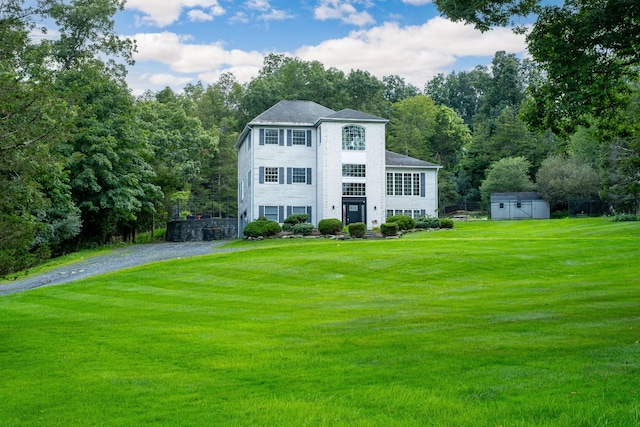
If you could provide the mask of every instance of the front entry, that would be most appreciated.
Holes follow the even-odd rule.
[[[344,224],[347,225],[352,223],[361,222],[366,224],[366,198],[343,198],[342,205],[343,218],[342,219]]]

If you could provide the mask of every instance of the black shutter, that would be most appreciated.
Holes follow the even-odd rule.
[[[307,177],[307,184],[310,185],[312,184],[312,170],[311,168],[307,168],[306,173]]]
[[[307,206],[307,213],[308,217],[307,221],[308,223],[312,223],[312,208],[311,206]]]
[[[284,167],[280,167],[279,170],[278,176],[279,182],[279,184],[284,184]]]
[[[289,129],[287,131],[287,146],[292,146],[292,131],[293,130]]]
[[[420,174],[420,197],[426,197],[426,191],[425,187],[426,183],[426,175],[424,172]]]
[[[292,214],[292,206],[287,206],[287,217],[291,216]]]
[[[287,184],[292,184],[292,168],[288,167],[287,170]]]
[[[259,182],[260,184],[264,184],[265,180],[265,171],[264,167],[260,166],[259,169]]]
[[[285,218],[284,217],[284,206],[280,205],[282,206],[279,206],[279,216],[278,221],[279,223],[283,223]]]
[[[279,135],[278,140],[280,146],[284,146],[284,129],[280,129],[279,131]]]
[[[264,207],[265,206],[261,205],[259,207],[259,217],[264,217]]]
[[[259,145],[264,145],[265,143],[264,138],[265,140],[265,133],[264,129],[260,129],[259,132]]]
[[[311,137],[312,133],[311,130],[307,130],[306,134],[307,136],[306,141],[307,147],[311,147],[312,146],[312,142]]]

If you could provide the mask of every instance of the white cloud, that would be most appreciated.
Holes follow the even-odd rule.
[[[202,22],[211,21],[215,18],[214,17],[213,15],[207,13],[200,9],[193,9],[187,13],[188,16],[191,22]]]
[[[224,9],[220,6],[218,0],[127,0],[124,8],[137,10],[145,14],[141,20],[142,23],[151,24],[160,27],[164,27],[173,24],[179,19],[183,9],[202,8],[209,10],[208,16],[220,16],[225,13]]]
[[[353,69],[365,70],[380,78],[389,75],[400,75],[408,82],[420,88],[436,74],[454,69],[457,60],[466,57],[492,57],[496,51],[503,50],[509,53],[526,54],[525,35],[515,35],[510,29],[500,28],[482,33],[470,26],[437,17],[420,26],[401,27],[396,23],[388,23],[366,30],[353,31],[347,37],[327,40],[314,46],[303,46],[293,52],[279,52],[307,61],[318,60],[327,68],[334,67],[348,73]],[[180,83],[188,78],[210,83],[216,82],[221,72],[232,72],[239,82],[247,82],[257,75],[263,64],[263,59],[269,52],[247,51],[226,48],[222,43],[198,44],[187,37],[168,32],[156,33],[142,33],[131,37],[137,40],[138,52],[135,56],[136,61],[143,67],[147,61],[165,64],[177,77],[171,77]],[[137,82],[129,79],[135,91],[136,84],[151,83],[151,76],[144,81]],[[169,75],[159,75],[169,81]]]
[[[183,73],[197,73],[210,71],[229,66],[240,66],[262,64],[264,54],[256,51],[249,52],[236,49],[226,50],[221,43],[203,44],[189,43],[187,38],[168,32],[161,33],[144,33],[133,36],[137,43],[138,51],[134,58],[138,62],[151,61],[159,62],[169,66],[172,71]]]
[[[514,34],[510,29],[500,28],[482,34],[471,26],[455,23],[437,16],[421,26],[399,27],[398,23],[387,23],[367,30],[353,31],[348,37],[324,41],[316,46],[305,46],[297,50],[294,55],[304,60],[318,60],[327,67],[334,67],[348,72],[352,69],[359,69],[368,71],[380,78],[386,75],[396,74],[405,78],[408,82],[421,87],[435,75],[450,67],[460,58],[468,56],[493,56],[497,50],[504,50],[511,53],[526,53],[525,36]]]
[[[321,4],[314,10],[314,19],[323,20],[337,19],[345,23],[361,27],[375,22],[369,13],[365,11],[359,12],[357,10],[351,3],[339,0],[322,0]]]
[[[267,11],[271,9],[271,6],[268,0],[250,0],[245,3],[246,7],[252,10],[263,11]]]
[[[402,0],[403,3],[410,4],[410,5],[419,6],[427,4],[432,2],[432,0]]]

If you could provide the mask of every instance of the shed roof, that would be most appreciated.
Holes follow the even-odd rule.
[[[429,162],[396,153],[389,151],[385,151],[385,162],[386,166],[413,167],[420,167],[437,168],[441,168],[442,166]]]
[[[541,200],[542,196],[536,192],[505,192],[503,193],[492,193],[490,197],[491,202],[495,202],[515,200],[517,201],[530,200]]]

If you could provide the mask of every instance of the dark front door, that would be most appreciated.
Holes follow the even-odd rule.
[[[362,198],[343,198],[343,223],[346,225],[353,223],[360,222],[366,223],[366,199]]]

